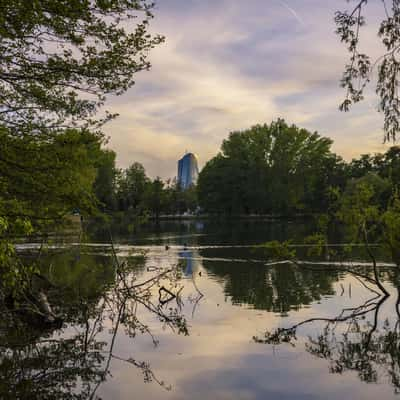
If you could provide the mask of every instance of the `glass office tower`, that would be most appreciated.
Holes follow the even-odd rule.
[[[183,191],[191,186],[196,184],[198,177],[198,164],[196,155],[192,153],[186,153],[178,162],[178,182]]]

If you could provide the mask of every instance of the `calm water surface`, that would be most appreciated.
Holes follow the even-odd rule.
[[[398,307],[398,272],[381,257],[380,278],[391,295],[387,298],[378,297],[368,280],[334,267],[337,260],[322,258],[301,266],[288,263],[272,264],[263,250],[250,247],[269,240],[293,238],[293,243],[300,243],[309,228],[306,223],[241,222],[234,224],[211,222],[166,223],[135,235],[114,235],[117,262],[105,240],[94,239],[90,246],[75,247],[49,256],[44,265],[45,273],[62,288],[55,293],[49,292],[49,300],[64,317],[62,328],[28,332],[22,324],[3,329],[7,350],[2,350],[0,393],[13,398],[189,399],[395,399],[400,386],[400,347]],[[294,337],[284,343],[264,343],[266,333],[300,324]],[[352,257],[361,275],[371,274],[361,249],[355,249]],[[136,286],[134,299],[130,287],[144,282],[142,293]],[[150,280],[163,273],[163,277],[157,282]]]

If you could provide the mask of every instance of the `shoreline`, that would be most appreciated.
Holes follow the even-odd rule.
[[[234,214],[230,215],[226,214],[200,214],[196,215],[174,214],[172,215],[149,216],[148,218],[153,221],[160,220],[204,220],[215,219],[250,220],[285,220],[302,219],[313,218],[319,214],[301,214],[287,215],[257,214]]]

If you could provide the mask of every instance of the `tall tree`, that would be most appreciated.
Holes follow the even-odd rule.
[[[158,219],[165,206],[166,200],[164,188],[164,182],[158,177],[152,181],[148,186],[145,200],[152,214]]]
[[[92,188],[96,177],[96,166],[99,155],[101,142],[98,136],[87,131],[75,130],[68,130],[59,134],[50,140],[40,142],[29,137],[16,137],[9,135],[8,131],[0,127],[0,164],[1,172],[0,185],[1,189],[0,202],[0,216],[7,219],[11,226],[16,219],[30,220],[33,226],[43,226],[64,216],[76,208],[89,212],[93,211],[96,203]]]
[[[106,150],[99,149],[95,162],[95,166],[97,171],[94,183],[94,192],[98,201],[100,202],[100,208],[110,211],[114,210],[116,207],[116,181],[117,171],[115,163],[116,155],[114,151],[108,149]]]
[[[30,234],[60,220],[75,207],[90,212],[96,203],[92,187],[99,169],[95,189],[103,204],[111,200],[106,197],[104,187],[106,179],[98,158],[103,136],[98,127],[113,116],[106,112],[101,116],[95,115],[108,96],[121,94],[134,84],[135,73],[150,68],[148,52],[164,40],[161,36],[149,34],[148,28],[152,15],[153,2],[145,0],[0,0],[0,169],[0,298],[8,284],[25,288],[30,282],[29,275],[33,269],[22,264],[17,258],[12,244],[13,236]],[[111,152],[108,161],[112,164]]]
[[[150,181],[146,174],[145,170],[142,164],[135,162],[130,167],[123,171],[119,179],[118,186],[118,195],[119,209],[122,211],[132,211],[137,214],[143,206],[143,201],[145,198],[146,192]]]
[[[303,211],[317,211],[325,207],[328,200],[326,191],[329,186],[344,186],[344,164],[339,157],[330,152],[331,140],[292,125],[288,126],[282,119],[270,124],[258,125],[244,131],[231,133],[221,146],[221,153],[208,162],[200,174],[198,185],[200,205],[208,211],[232,213],[289,213]]]
[[[146,0],[76,0],[68,1],[60,0],[8,1],[0,0],[0,133],[2,137],[2,149],[0,163],[2,171],[0,201],[0,212],[5,225],[10,229],[15,221],[10,215],[21,215],[32,220],[50,220],[63,216],[73,205],[88,208],[90,199],[92,208],[95,200],[87,183],[93,184],[93,175],[98,169],[95,190],[102,204],[112,202],[107,193],[112,183],[113,153],[101,153],[102,134],[97,128],[111,116],[96,118],[95,114],[110,94],[120,94],[133,85],[135,73],[151,67],[147,57],[149,50],[164,40],[161,36],[148,34],[148,27],[152,14],[153,3]],[[98,162],[81,174],[75,175],[78,167],[92,162],[96,152],[99,157]],[[84,147],[87,139],[92,145]],[[88,173],[91,178],[83,179]],[[108,172],[105,165],[108,161]]]

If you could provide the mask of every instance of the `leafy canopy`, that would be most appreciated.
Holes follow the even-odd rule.
[[[245,131],[232,132],[228,139],[224,140],[221,147],[221,153],[208,162],[199,175],[198,188],[200,205],[208,211],[232,213],[289,213],[303,211],[317,211],[322,207],[326,207],[327,197],[326,189],[330,186],[342,185],[342,177],[343,161],[330,151],[332,141],[319,135],[286,123],[283,119],[270,124],[256,125]]]
[[[134,73],[151,67],[147,57],[149,50],[163,41],[163,37],[150,35],[147,31],[153,4],[145,0],[4,0],[0,1],[0,123],[16,135],[30,135],[78,125],[88,127],[112,117],[107,114],[104,119],[94,120],[94,115],[109,94],[121,94],[134,84]]]

